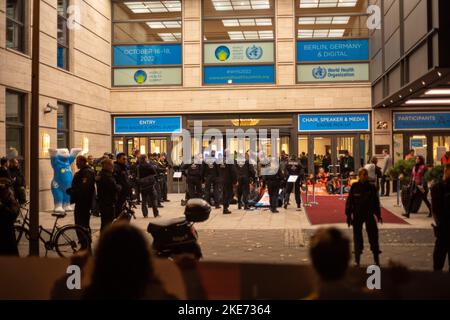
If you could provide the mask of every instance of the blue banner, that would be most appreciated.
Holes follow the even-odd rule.
[[[430,112],[428,113],[394,113],[394,130],[415,130],[420,129],[424,130],[443,129],[450,129],[450,112]]]
[[[180,116],[173,117],[114,117],[114,134],[141,134],[158,133],[156,134],[165,133],[180,133],[182,129],[182,120]]]
[[[204,67],[204,84],[242,84],[265,83],[275,83],[275,76],[274,65],[268,66],[210,66]]]
[[[297,41],[297,61],[300,62],[345,61],[352,61],[369,60],[369,43],[367,39],[350,39],[346,40],[332,40],[310,41]]]
[[[114,53],[114,66],[133,66],[156,65],[182,65],[182,48],[181,44],[168,44],[166,45],[138,45],[116,46],[113,47]]]
[[[298,117],[298,132],[326,132],[357,131],[370,131],[370,115],[367,113],[362,113],[358,114],[300,114]]]

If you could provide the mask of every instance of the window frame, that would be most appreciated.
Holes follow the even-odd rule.
[[[69,130],[71,129],[70,122],[70,113],[71,105],[63,102],[58,101],[57,104],[58,109],[57,114],[57,148],[65,148],[70,149],[71,142],[70,135],[71,131]],[[58,125],[59,117],[61,113],[60,114],[60,109],[64,109],[63,114],[65,118],[64,121],[64,127],[59,129]],[[58,136],[61,134],[65,135],[66,146],[60,146],[59,144],[59,140]]]
[[[57,35],[57,67],[61,69],[69,71],[70,63],[70,57],[69,53],[70,45],[70,31],[68,27],[68,20],[67,11],[70,4],[70,0],[57,0],[57,33],[60,23],[63,25],[62,30],[65,41],[60,41],[58,34]],[[60,48],[62,50],[64,66],[59,65],[59,52]],[[60,14],[58,9],[59,5],[58,1],[62,1],[64,10],[63,11],[64,15]]]
[[[26,37],[25,33],[26,29],[25,30],[26,22],[26,0],[18,0],[21,4],[20,8],[21,10],[22,21],[16,19],[16,17],[12,17],[8,16],[7,4],[8,0],[6,2],[5,18],[6,16],[5,25],[5,47],[8,49],[23,53],[26,53],[26,48],[25,41]],[[15,34],[17,33],[13,32],[13,47],[8,46],[8,24],[12,24],[14,29],[19,28],[20,30],[20,39],[16,39]]]
[[[24,156],[25,148],[25,123],[26,119],[25,112],[25,108],[26,94],[22,92],[6,89],[5,94],[5,144],[7,140],[6,137],[6,133],[9,128],[14,129],[18,129],[21,131],[19,145],[20,143],[20,150],[17,150],[20,156]],[[6,103],[7,99],[6,98],[7,95],[17,95],[19,98],[19,121],[8,121],[6,113],[7,108]],[[6,144],[5,147],[9,147]]]

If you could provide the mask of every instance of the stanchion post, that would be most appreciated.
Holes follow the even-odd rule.
[[[314,177],[313,180],[313,190],[312,188],[313,194],[313,202],[312,200],[311,205],[318,205],[318,203],[316,201],[315,187],[316,181],[316,177]]]
[[[310,206],[309,201],[309,194],[308,179],[306,179],[306,200],[304,204],[305,207],[309,207]]]
[[[397,178],[397,202],[395,206],[396,207],[401,207],[400,200],[400,180],[401,179]]]

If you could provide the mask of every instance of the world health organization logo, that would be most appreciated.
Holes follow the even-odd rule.
[[[327,76],[327,72],[326,68],[318,67],[317,68],[313,68],[312,73],[313,77],[316,79],[323,79]]]
[[[246,54],[249,60],[258,60],[262,57],[263,53],[263,51],[262,47],[254,45],[249,47],[246,50]]]
[[[215,55],[216,59],[223,62],[224,61],[228,60],[230,56],[230,51],[228,47],[224,46],[219,46],[215,51]]]
[[[143,70],[138,70],[134,75],[134,79],[137,84],[142,84],[146,82],[147,78],[147,73]]]

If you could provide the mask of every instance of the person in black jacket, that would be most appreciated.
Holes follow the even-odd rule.
[[[76,159],[76,165],[79,171],[75,173],[72,183],[72,188],[68,190],[68,193],[71,197],[71,203],[75,203],[74,218],[75,216],[75,223],[90,230],[90,211],[94,202],[95,192],[95,172],[89,167],[87,159],[85,156],[78,156]]]
[[[155,186],[156,182],[157,169],[154,164],[149,162],[147,155],[144,154],[139,157],[139,164],[137,169],[139,173],[139,179],[138,181],[142,195],[142,212],[144,217],[147,218],[148,216],[148,205],[150,204],[153,210],[153,214],[155,218],[160,216],[158,210],[158,204],[157,200],[158,196],[156,192]]]
[[[229,209],[230,204],[233,197],[233,187],[237,181],[237,176],[236,169],[234,165],[226,162],[226,158],[220,155],[218,159],[218,169],[219,175],[218,180],[218,184],[221,185],[222,196],[223,210],[223,214],[231,214],[231,211]]]
[[[187,198],[186,200],[197,198],[202,198],[202,186],[203,168],[201,162],[201,155],[197,155],[193,160],[191,164],[187,164],[182,166],[183,172],[187,179],[187,188],[188,186]]]
[[[0,160],[0,178],[5,178],[9,180],[10,180],[10,176],[8,170],[8,160],[6,157],[2,157]]]
[[[9,164],[8,171],[10,178],[12,182],[12,188],[14,192],[14,196],[17,201],[21,204],[22,204],[26,203],[26,193],[25,186],[26,188],[25,178],[20,168],[19,162],[17,158],[14,158],[9,160]]]
[[[127,158],[124,152],[117,155],[117,159],[114,165],[114,176],[118,185],[122,186],[117,198],[116,209],[115,215],[119,215],[127,199],[131,196],[132,186],[130,179],[130,177],[127,165]]]
[[[251,181],[253,181],[256,175],[256,172],[254,166],[250,164],[249,159],[249,155],[247,152],[245,155],[245,159],[243,159],[242,154],[236,161],[235,165],[237,172],[237,180],[238,184],[237,193],[238,209],[240,210],[244,205],[244,210],[249,210],[248,199],[249,201],[250,185]]]
[[[155,188],[157,196],[157,200],[158,208],[163,208],[162,201],[163,203],[163,191],[161,187],[162,185],[163,177],[165,170],[165,169],[162,165],[158,160],[158,155],[157,153],[153,153],[149,158],[149,162],[156,168],[157,172],[155,176],[156,181],[155,182]]]
[[[214,204],[216,209],[220,209],[220,204],[219,206],[220,201],[219,178],[218,166],[216,160],[214,159],[215,155],[215,151],[213,149],[211,152],[211,156],[203,162],[202,170],[203,174],[203,180],[205,184],[205,199],[211,206],[211,188],[213,188],[213,192]]]
[[[273,156],[271,160],[264,156],[261,160],[261,175],[263,178],[268,190],[270,201],[270,209],[272,213],[279,213],[278,209],[278,198],[280,191],[281,183],[284,178],[279,162]]]
[[[366,168],[361,168],[358,173],[359,181],[354,183],[351,188],[346,204],[346,213],[348,227],[353,226],[354,247],[355,261],[359,267],[360,261],[360,257],[363,252],[364,247],[362,230],[363,224],[365,224],[371,249],[376,266],[380,264],[379,259],[379,255],[381,252],[379,248],[379,239],[377,221],[382,223],[380,202],[377,190],[375,186],[369,182],[368,172]]]
[[[14,223],[15,222],[20,210],[19,204],[14,197],[13,191],[10,189],[8,180],[4,178],[0,178],[0,256],[19,256],[16,240],[15,238]]]
[[[297,203],[297,209],[301,210],[301,192],[300,188],[304,177],[304,169],[301,163],[294,154],[290,159],[285,168],[286,172],[287,180],[291,176],[297,176],[297,180],[294,182],[288,182],[287,185],[284,201],[284,208],[287,209],[292,191],[294,191],[295,195],[296,205]]]
[[[443,180],[433,186],[431,191],[432,195],[432,210],[436,225],[434,228],[435,230],[436,241],[433,256],[433,267],[435,271],[442,271],[445,263],[446,257],[448,257],[449,269],[450,272],[450,165],[445,165]]]
[[[121,186],[116,181],[113,174],[114,172],[114,165],[113,161],[109,159],[102,160],[102,169],[96,178],[97,191],[98,199],[99,210],[101,215],[101,230],[104,230],[105,227],[112,223],[116,215],[116,210],[121,210],[116,207],[118,195],[121,190]],[[118,211],[117,215],[121,213]]]

